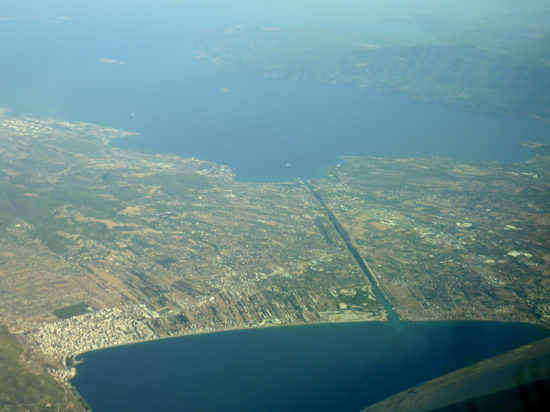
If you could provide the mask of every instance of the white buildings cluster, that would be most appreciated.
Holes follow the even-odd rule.
[[[112,308],[93,312],[50,324],[43,325],[35,334],[35,340],[43,353],[54,358],[62,359],[75,354],[90,350],[155,338],[157,334],[150,329],[145,322],[134,319],[118,308]]]

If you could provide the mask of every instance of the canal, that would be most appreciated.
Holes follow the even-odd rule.
[[[327,206],[319,194],[314,191],[310,184],[306,180],[305,184],[322,206],[330,220],[333,226],[352,255],[369,282],[372,286],[378,298],[381,302],[387,314],[387,320],[385,323],[395,328],[405,328],[411,326],[412,322],[400,320],[399,316],[393,309],[392,305],[380,290],[378,282],[369,266],[363,257],[352,243],[349,233],[345,230],[336,217]]]

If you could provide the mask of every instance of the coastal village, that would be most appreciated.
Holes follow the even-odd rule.
[[[77,316],[57,323],[44,325],[36,335],[36,341],[42,353],[54,357],[60,357],[60,362],[64,366],[64,370],[53,370],[53,375],[65,381],[74,376],[74,371],[67,362],[67,358],[83,352],[115,345],[125,344],[157,337],[144,322],[133,320],[125,316],[123,311],[115,307],[114,308],[95,311],[89,314]]]
[[[133,134],[84,123],[61,122],[3,115],[0,119],[0,185],[3,212],[0,221],[0,314],[12,333],[20,337],[47,366],[54,377],[63,381],[73,377],[75,356],[83,352],[140,341],[215,331],[306,323],[386,320],[387,315],[375,291],[379,289],[403,320],[450,319],[480,319],[548,324],[550,320],[550,248],[548,203],[550,163],[544,155],[522,164],[473,163],[437,158],[393,158],[343,157],[341,166],[329,167],[324,178],[307,183],[300,180],[275,184],[236,182],[231,168],[193,158],[128,151],[108,146],[112,139]],[[341,238],[346,235],[372,271],[376,285],[370,282]],[[345,230],[339,234],[316,195],[326,206]]]

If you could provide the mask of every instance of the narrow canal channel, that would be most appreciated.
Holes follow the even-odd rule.
[[[405,321],[401,321],[398,314],[393,309],[393,307],[389,301],[385,298],[378,285],[377,281],[368,265],[357,249],[352,244],[350,235],[343,227],[331,211],[326,205],[323,200],[313,189],[307,181],[305,183],[308,188],[323,207],[335,229],[358,264],[364,274],[373,287],[377,296],[380,300],[387,314],[388,319],[386,323],[391,326],[397,328],[404,328],[410,326],[412,322]]]

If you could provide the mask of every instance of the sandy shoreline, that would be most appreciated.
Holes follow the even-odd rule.
[[[262,325],[247,327],[239,327],[214,330],[202,331],[172,336],[166,336],[149,339],[141,340],[113,345],[106,346],[101,348],[92,349],[75,353],[71,357],[76,361],[75,365],[84,361],[82,360],[78,361],[76,357],[87,353],[117,347],[137,344],[175,338],[180,338],[199,335],[208,334],[248,330],[266,328],[274,328],[289,327],[322,325],[335,324],[349,324],[369,322],[379,322],[391,327],[386,322],[388,318],[372,319],[356,321],[345,321],[323,322],[305,323],[283,324],[278,324]],[[413,322],[408,328],[414,327],[415,323],[428,322],[492,322],[529,324],[543,327],[550,330],[550,325],[539,323],[504,320],[499,320],[479,318],[473,319],[452,319],[430,318],[425,318],[421,319],[400,319],[400,320]]]
[[[78,352],[72,355],[72,358],[76,360],[76,357],[86,353],[117,347],[137,344],[162,340],[176,338],[181,338],[186,337],[206,334],[248,330],[256,329],[288,327],[321,325],[334,324],[349,324],[367,322],[379,322],[384,323],[385,318],[375,318],[371,319],[356,321],[345,321],[323,322],[300,323],[286,324],[280,324],[260,325],[248,327],[238,327],[215,330],[200,331],[191,333],[171,336],[166,336],[149,339],[140,340],[124,343],[106,346],[101,348],[92,349]]]

